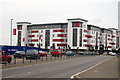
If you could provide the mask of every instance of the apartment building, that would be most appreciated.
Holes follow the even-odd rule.
[[[116,43],[119,43],[118,36],[119,38],[118,34],[119,34],[117,29],[110,28],[110,29],[101,28],[97,26],[93,25],[91,25],[87,24],[88,21],[84,19],[76,18],[72,19],[66,19],[69,21],[66,23],[57,23],[39,24],[33,24],[29,22],[17,22],[17,45],[20,46],[30,46],[39,47],[45,49],[49,49],[54,46],[56,48],[69,48],[73,50],[77,50],[75,49],[82,50],[88,50],[91,46],[94,49],[100,50],[100,47],[103,46],[104,48],[104,50],[109,50],[116,49],[120,46]]]

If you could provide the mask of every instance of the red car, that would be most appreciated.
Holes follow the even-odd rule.
[[[53,49],[51,52],[52,57],[53,56],[58,56],[56,57],[62,56],[62,51],[59,49]]]
[[[47,53],[42,51],[39,51],[40,56],[47,56]]]
[[[11,63],[12,59],[13,58],[9,55],[7,55],[8,54],[4,51],[0,51],[0,61],[3,61],[1,62],[8,61],[6,62]],[[6,54],[6,60],[5,57],[5,53]]]

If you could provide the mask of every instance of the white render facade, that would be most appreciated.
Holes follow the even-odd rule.
[[[120,44],[119,39],[119,33],[117,29],[112,28],[108,29],[102,28],[92,25],[87,24],[88,21],[83,19],[77,18],[73,19],[66,19],[69,21],[66,23],[59,23],[41,24],[32,24],[28,22],[17,22],[17,45],[20,46],[28,46],[39,47],[45,49],[50,49],[50,47],[54,45],[56,49],[61,48],[69,48],[74,50],[78,49],[79,50],[88,50],[91,46],[95,51],[95,49],[100,50],[100,47],[103,46],[104,48],[104,50],[109,50],[116,49],[116,50],[120,47],[119,44]]]

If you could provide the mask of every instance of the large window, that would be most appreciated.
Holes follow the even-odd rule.
[[[18,31],[18,46],[21,46],[21,31]]]
[[[73,29],[73,46],[77,46],[77,29]]]
[[[119,48],[119,37],[117,37],[116,44],[116,48]]]
[[[80,37],[79,35],[80,39],[79,37],[80,42],[79,46],[82,47],[82,29],[80,29]]]
[[[46,30],[45,35],[45,46],[50,46],[50,30]]]

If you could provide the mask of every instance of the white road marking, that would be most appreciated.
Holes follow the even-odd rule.
[[[77,73],[71,76],[70,79],[79,78],[81,78],[77,75],[81,75],[80,74],[85,72],[101,64],[105,62],[111,58],[109,58],[105,60],[89,68]]]

